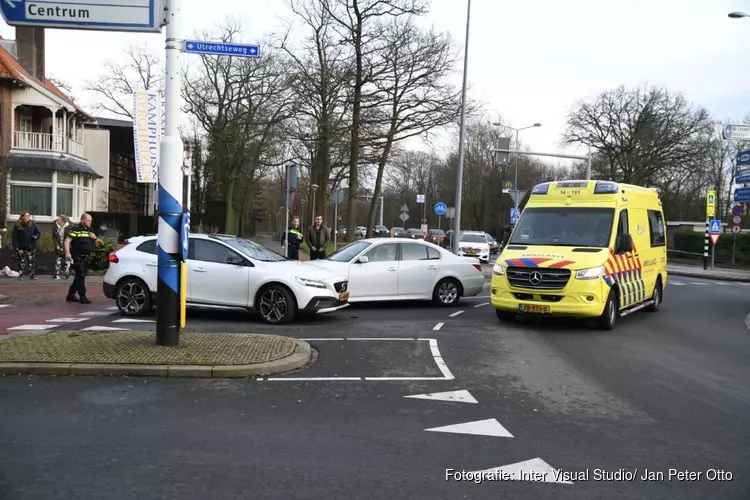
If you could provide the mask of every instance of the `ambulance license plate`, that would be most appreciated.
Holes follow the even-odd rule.
[[[339,300],[340,302],[344,302],[348,300],[349,296],[349,292],[339,293]]]
[[[551,306],[547,305],[520,304],[519,307],[520,312],[524,313],[543,314],[551,314]]]

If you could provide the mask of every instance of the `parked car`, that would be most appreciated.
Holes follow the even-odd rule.
[[[407,237],[405,229],[402,227],[395,227],[391,228],[390,233],[393,237]]]
[[[490,245],[486,233],[478,231],[465,231],[461,233],[458,244],[458,255],[461,256],[477,257],[482,262],[489,263],[490,253]]]
[[[445,232],[440,229],[429,229],[425,241],[430,242],[439,246],[445,248],[445,240],[446,236]]]
[[[420,229],[416,228],[411,228],[406,231],[406,237],[408,237],[412,239],[420,239],[424,240],[426,238],[426,234]]]
[[[264,322],[275,324],[288,323],[296,317],[298,312],[330,313],[348,306],[349,293],[347,279],[329,270],[305,265],[301,262],[288,260],[276,253],[251,241],[229,235],[191,234],[189,239],[187,304],[191,307],[222,309],[237,308],[258,312]],[[157,236],[142,236],[129,239],[127,244],[109,255],[109,267],[104,279],[103,288],[105,296],[114,300],[120,312],[127,316],[139,316],[147,314],[156,303],[157,279]]]
[[[355,237],[360,237],[362,238],[366,236],[366,232],[367,230],[365,226],[357,226],[355,229]]]
[[[498,253],[499,245],[497,241],[492,235],[488,234],[487,233],[488,240],[490,247],[490,254],[494,254]]]
[[[389,231],[387,227],[382,225],[376,225],[374,229],[373,236],[378,237],[388,237],[389,235]]]
[[[477,259],[456,256],[446,250],[421,240],[389,240],[371,238],[353,242],[323,260],[309,261],[306,265],[322,267],[333,274],[347,277],[351,302],[407,300],[431,300],[440,306],[451,306],[457,304],[462,296],[476,296],[482,291],[485,283],[480,264]]]

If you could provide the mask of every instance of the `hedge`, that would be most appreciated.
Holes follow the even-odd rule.
[[[735,239],[736,237],[735,258],[735,267],[750,267],[750,234],[744,233],[735,236],[729,233],[723,233],[719,239],[715,251],[715,259],[717,263],[721,263],[729,265],[732,261],[732,251]],[[699,254],[703,254],[705,234],[692,231],[679,231],[674,234],[674,247],[670,250],[675,250]]]

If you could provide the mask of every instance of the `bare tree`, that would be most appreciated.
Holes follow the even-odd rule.
[[[369,62],[373,45],[380,37],[377,20],[386,17],[396,17],[406,15],[417,15],[426,12],[425,0],[318,0],[331,17],[344,43],[350,47],[354,61],[354,71],[352,77],[351,137],[349,167],[349,189],[348,200],[349,206],[355,206],[359,190],[358,170],[360,155],[360,140],[363,90],[374,78],[373,65]],[[356,210],[349,210],[347,218],[347,240],[353,241],[356,224]]]
[[[138,90],[152,90],[163,91],[164,75],[160,58],[152,53],[144,46],[132,45],[126,49],[122,62],[108,61],[104,64],[104,69],[96,80],[86,82],[85,90],[93,93],[96,100],[95,110],[103,112],[128,119],[133,119],[132,94]]]
[[[374,103],[365,103],[375,110],[371,125],[377,127],[378,133],[374,142],[379,152],[374,193],[368,215],[367,236],[371,237],[375,222],[377,200],[382,188],[383,175],[394,144],[414,136],[423,136],[433,130],[450,124],[457,118],[460,107],[460,94],[449,81],[457,59],[452,47],[451,39],[446,33],[422,32],[416,25],[413,18],[393,18],[382,30],[384,45],[378,54],[380,68],[379,77],[372,82],[376,90]]]

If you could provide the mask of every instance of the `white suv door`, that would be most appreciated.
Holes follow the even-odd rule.
[[[144,279],[150,290],[154,291],[157,290],[158,272],[157,238],[153,238],[145,241],[136,246],[136,250],[139,264],[142,263],[142,268]]]
[[[188,302],[237,307],[248,307],[249,303],[250,275],[253,269],[249,261],[227,246],[215,241],[199,238],[191,238],[188,259]],[[230,265],[229,260],[238,262]]]

